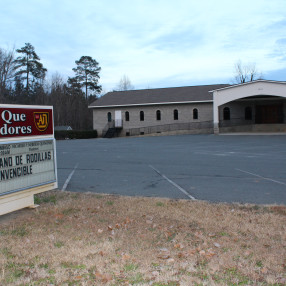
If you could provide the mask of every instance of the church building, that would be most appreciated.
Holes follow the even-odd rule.
[[[247,132],[286,132],[286,82],[262,80],[257,80],[250,82],[234,85],[223,84],[152,89],[120,91],[109,92],[95,101],[89,106],[93,111],[93,128],[98,131],[98,135],[102,137],[127,136],[134,136],[150,134],[199,134]]]

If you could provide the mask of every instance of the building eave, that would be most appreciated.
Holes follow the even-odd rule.
[[[115,105],[96,106],[88,106],[88,108],[98,108],[96,109],[103,108],[108,108],[125,107],[143,106],[149,106],[154,105],[152,106],[160,105],[164,105],[181,104],[199,103],[213,103],[213,100],[204,100],[202,101],[191,101],[173,102],[165,102],[147,103],[133,104]]]

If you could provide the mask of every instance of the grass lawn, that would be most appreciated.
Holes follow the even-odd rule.
[[[228,204],[214,204],[198,201],[176,200],[153,198],[139,198],[92,194],[71,193],[58,191],[41,194],[36,197],[36,203],[40,204],[40,208],[21,211],[11,219],[7,216],[0,218],[0,285],[143,285],[164,286],[187,285],[286,285],[286,206],[267,206]]]

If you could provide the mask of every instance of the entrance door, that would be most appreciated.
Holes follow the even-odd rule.
[[[255,123],[260,124],[268,124],[283,123],[283,105],[281,104],[276,104],[272,105],[258,105],[256,106],[256,110]]]
[[[119,111],[115,111],[115,127],[117,128],[121,128],[122,126],[122,113],[120,109]]]

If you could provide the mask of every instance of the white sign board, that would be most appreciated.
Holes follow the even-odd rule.
[[[6,144],[0,143],[0,185],[1,183],[0,195],[16,192],[28,188],[30,188],[56,181],[56,175],[54,159],[54,140],[40,140],[36,141],[30,141]]]
[[[0,215],[2,215],[26,207],[35,207],[34,202],[34,195],[39,193],[56,189],[58,186],[57,181],[56,154],[53,123],[53,106],[40,106],[8,105],[2,104],[0,107]]]

